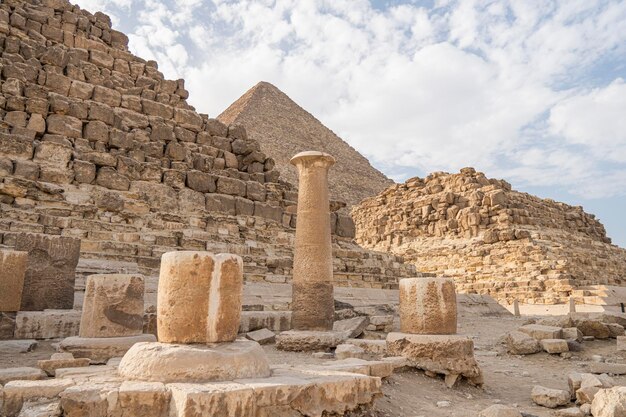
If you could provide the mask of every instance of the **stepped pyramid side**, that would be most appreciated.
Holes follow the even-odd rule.
[[[619,285],[626,283],[626,250],[611,244],[603,226],[593,215],[585,213],[581,207],[576,207],[512,190],[509,184],[501,180],[490,179],[471,168],[464,168],[459,174],[435,173],[424,179],[412,178],[405,183],[392,186],[379,195],[366,200],[351,211],[356,224],[357,242],[365,247],[397,254],[414,264],[419,271],[455,278],[460,292],[488,294],[498,299],[511,302],[515,299],[528,303],[564,303],[578,289],[600,284]]]
[[[236,101],[217,118],[226,124],[235,123],[243,125],[247,130],[250,137],[258,141],[262,150],[276,160],[276,167],[284,180],[297,185],[297,175],[289,163],[290,158],[298,152],[309,150],[323,151],[334,156],[337,162],[330,172],[330,187],[331,197],[337,200],[344,201],[351,206],[366,198],[377,194],[394,182],[373,167],[368,160],[285,94],[270,83],[260,82]]]
[[[7,1],[0,3],[0,247],[14,247],[17,233],[30,232],[79,237],[81,241],[80,272],[140,272],[154,277],[163,252],[175,250],[204,250],[240,254],[245,260],[244,274],[247,280],[283,283],[291,279],[297,193],[291,185],[280,181],[273,162],[239,124],[226,125],[197,112],[186,101],[188,96],[183,80],[166,80],[154,61],[146,61],[128,52],[128,37],[112,28],[109,17],[101,13],[92,14],[64,0]],[[414,268],[394,256],[364,250],[353,242],[353,223],[348,215],[332,212],[331,217],[335,259],[335,276],[339,285],[385,288],[395,286],[398,278],[414,275]]]

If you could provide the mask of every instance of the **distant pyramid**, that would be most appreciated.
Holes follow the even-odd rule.
[[[289,164],[290,158],[298,152],[309,150],[323,151],[334,156],[337,161],[330,174],[330,184],[331,198],[344,201],[350,206],[358,203],[368,197],[376,195],[394,182],[370,165],[368,160],[272,84],[265,82],[259,82],[217,117],[225,124],[237,123],[245,127],[249,136],[259,142],[263,152],[274,159],[283,180],[297,184],[297,174],[295,168]]]

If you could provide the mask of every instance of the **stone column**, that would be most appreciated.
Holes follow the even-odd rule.
[[[401,279],[399,284],[400,292],[400,318],[401,332],[415,334],[446,335],[455,334],[457,329],[457,312],[455,286],[453,279],[443,278],[408,278]]]
[[[292,325],[295,330],[332,330],[334,313],[332,252],[328,182],[328,170],[335,162],[333,157],[322,152],[309,151],[296,154],[289,162],[297,167],[299,176],[298,206],[292,288]]]
[[[168,343],[210,343],[227,342],[235,340],[239,326],[243,285],[243,262],[239,256],[228,254],[215,254],[199,251],[166,252],[162,257],[158,289],[157,314],[158,341]]]
[[[28,256],[27,252],[8,250],[0,250],[0,312],[16,312],[20,310],[26,269]]]
[[[143,331],[144,289],[144,278],[139,275],[111,274],[109,275],[92,275],[87,278],[79,335],[81,337],[93,338],[98,337],[117,337],[141,335]]]

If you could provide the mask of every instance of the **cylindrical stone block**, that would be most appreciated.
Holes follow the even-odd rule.
[[[27,265],[28,253],[23,251],[4,250],[0,250],[0,312],[15,312],[20,310],[25,276]]]
[[[292,290],[292,325],[295,330],[332,330],[334,313],[332,248],[329,205],[328,170],[335,162],[334,157],[321,152],[310,151],[297,154],[289,161],[298,168],[299,185]]]
[[[457,312],[455,286],[453,279],[443,278],[409,278],[401,279],[399,284],[400,294],[400,324],[402,332],[414,334],[455,334],[457,330]]]
[[[141,275],[121,274],[102,274],[100,275],[91,275],[87,279],[79,332],[80,337],[89,338],[122,337],[140,335],[143,329],[144,295],[144,279]]]
[[[212,343],[233,341],[236,337],[239,326],[243,285],[243,263],[241,258],[235,255],[225,254],[215,255],[209,252],[195,251],[166,252],[162,257],[158,289],[157,310],[157,325],[159,341],[167,343]]]

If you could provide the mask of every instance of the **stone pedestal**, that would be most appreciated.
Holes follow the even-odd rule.
[[[155,381],[167,383],[176,382],[202,382],[236,380],[234,379],[268,377],[271,373],[264,351],[257,342],[244,340],[237,340],[233,342],[205,345],[185,345],[161,343],[141,343],[134,346],[126,353],[119,366],[119,372],[122,377],[133,380]]]
[[[92,275],[87,278],[84,303],[81,318],[79,336],[84,338],[101,337],[119,337],[141,335],[143,327],[144,295],[144,278],[138,275],[111,274],[113,275]]]
[[[402,332],[413,334],[455,334],[457,330],[457,310],[454,280],[446,278],[408,278],[401,279],[399,284],[400,292],[400,323]]]
[[[16,312],[20,310],[26,270],[28,253],[22,251],[4,250],[0,250],[0,312]]]
[[[328,184],[328,170],[335,162],[334,157],[321,152],[310,151],[297,154],[289,161],[298,168],[299,183],[293,275],[292,316],[293,328],[297,330],[332,330],[334,313],[332,252]]]
[[[159,341],[167,343],[216,343],[233,341],[237,337],[241,312],[241,300],[243,288],[243,263],[241,258],[235,255],[194,251],[166,252],[162,257],[158,291],[157,314],[157,322]]]
[[[483,385],[482,372],[474,357],[473,349],[474,349],[473,341],[467,337],[455,335],[421,335],[401,333],[389,333],[386,340],[388,356],[401,356],[407,359],[412,367],[446,376],[446,381],[451,387],[455,383],[458,377],[463,376],[475,385]]]
[[[29,311],[41,311],[45,309],[73,309],[74,295],[75,272],[80,253],[80,239],[40,234],[22,233],[17,236],[15,250],[28,252],[28,259],[24,282],[24,288],[20,310]]]

